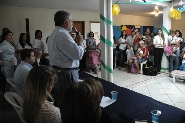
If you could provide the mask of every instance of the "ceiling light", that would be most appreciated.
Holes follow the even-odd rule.
[[[159,11],[158,6],[155,6],[154,12],[156,17],[157,15],[158,17]]]

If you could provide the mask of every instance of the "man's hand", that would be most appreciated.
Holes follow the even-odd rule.
[[[79,46],[83,46],[82,45],[83,38],[80,32],[79,33],[76,37],[76,41]]]

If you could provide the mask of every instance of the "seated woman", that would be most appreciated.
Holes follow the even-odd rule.
[[[102,111],[100,105],[100,103],[104,93],[104,90],[100,82],[93,79],[86,79],[85,81],[77,83],[75,83],[72,85],[67,89],[66,90],[63,96],[63,98],[60,109],[61,113],[62,122],[65,123],[99,123],[101,117]]]
[[[129,67],[133,61],[137,69],[137,70],[138,75],[140,73],[139,64],[141,64],[141,63],[146,61],[147,60],[148,52],[148,48],[144,46],[144,41],[140,41],[139,43],[140,47],[139,45],[140,49],[139,47],[137,51],[138,52],[140,57],[142,58],[140,59],[135,59],[134,62],[131,58],[129,61],[129,65],[128,63]]]
[[[46,99],[49,94],[54,86],[56,78],[56,76],[51,68],[46,66],[37,66],[39,67],[35,67],[29,72],[25,85],[25,91],[23,107],[23,113],[25,118],[28,123],[60,123],[61,121],[61,117],[59,108],[55,107],[52,102],[48,102]]]

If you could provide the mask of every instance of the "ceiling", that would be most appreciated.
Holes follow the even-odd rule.
[[[99,10],[99,0],[0,0],[0,5],[5,6],[15,6],[22,7],[41,8],[46,8],[55,9],[72,10],[91,11],[98,12]],[[133,2],[138,2],[135,4],[130,4],[130,0],[116,0],[112,0],[112,3],[114,3],[118,2],[121,10],[120,13],[121,14],[134,15],[151,17],[155,17],[155,15],[150,14],[154,9],[157,3],[160,3],[161,5],[159,5],[159,10],[162,11],[162,5],[168,4],[170,0],[146,0],[147,2],[151,2],[154,4],[143,4],[142,0],[131,0]],[[162,13],[161,15],[158,17],[161,17]],[[125,3],[128,2],[127,4]],[[153,3],[154,2],[156,3]],[[123,3],[125,4],[122,4]]]

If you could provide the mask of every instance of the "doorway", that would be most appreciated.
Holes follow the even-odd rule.
[[[73,27],[75,27],[78,31],[79,33],[80,31],[81,35],[83,35],[83,40],[85,37],[85,21],[73,21]],[[73,31],[72,31],[71,34],[75,32]]]

